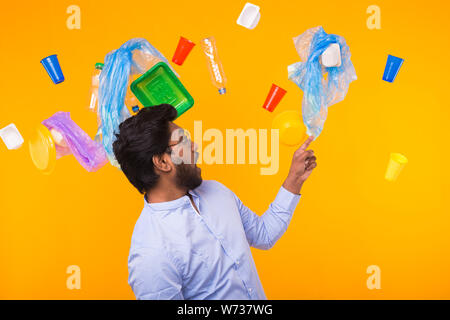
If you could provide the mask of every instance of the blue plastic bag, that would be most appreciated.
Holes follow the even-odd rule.
[[[171,66],[166,58],[146,40],[141,38],[130,39],[118,49],[114,50],[107,54],[104,60],[104,66],[100,76],[98,109],[99,127],[96,140],[101,140],[107,155],[109,161],[116,167],[120,167],[113,153],[112,145],[120,123],[132,115],[125,105],[125,97],[128,89],[129,77],[134,74],[144,74],[148,69],[149,65],[149,61],[154,64],[157,62],[162,61]]]
[[[357,79],[354,67],[350,59],[350,52],[344,38],[340,36],[326,33],[321,26],[309,29],[299,36],[294,38],[294,43],[298,53],[302,61],[288,66],[288,78],[298,85],[304,92],[302,104],[302,111],[303,121],[307,129],[307,135],[313,135],[316,139],[322,131],[327,115],[328,107],[343,100],[345,98],[350,82]],[[333,43],[339,44],[341,55],[341,65],[334,67],[323,67],[320,61],[320,57],[325,50]],[[327,79],[323,76],[328,73]]]

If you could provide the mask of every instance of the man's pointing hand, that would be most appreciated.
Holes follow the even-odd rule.
[[[309,177],[313,170],[317,165],[313,150],[307,150],[310,144],[314,140],[314,136],[310,136],[294,153],[291,165],[288,176],[283,184],[283,187],[292,193],[299,194],[302,186],[305,180]]]

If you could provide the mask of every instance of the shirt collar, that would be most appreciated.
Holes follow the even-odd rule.
[[[195,198],[198,198],[199,197],[197,193],[196,194],[195,190],[190,190],[187,192]]]
[[[153,203],[148,203],[144,194],[144,205],[155,211],[168,210],[179,208],[183,207],[188,204],[191,205],[190,200],[188,195],[187,194],[177,199],[165,202]],[[196,197],[198,199],[198,195],[194,192],[196,191],[189,190],[188,192],[193,198],[197,205]]]

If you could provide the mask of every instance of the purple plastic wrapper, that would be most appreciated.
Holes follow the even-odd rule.
[[[73,154],[77,160],[87,171],[92,172],[96,171],[108,162],[103,146],[99,143],[91,139],[70,117],[70,112],[57,112],[51,117],[42,122],[49,130],[54,129],[62,135],[67,147],[59,145],[55,143],[57,158],[58,159],[66,155]]]

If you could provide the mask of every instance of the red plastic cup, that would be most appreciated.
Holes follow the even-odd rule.
[[[266,99],[264,103],[263,108],[271,112],[274,110],[286,93],[287,91],[280,87],[274,84],[272,84],[272,86]]]
[[[181,66],[192,49],[195,45],[193,42],[183,37],[180,37],[176,50],[172,59],[173,62]]]

